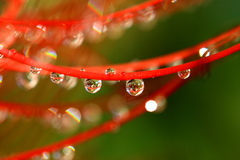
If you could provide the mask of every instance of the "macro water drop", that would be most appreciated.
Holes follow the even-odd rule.
[[[185,70],[177,72],[178,76],[182,79],[187,79],[190,75],[191,71],[192,70],[188,69],[186,70]]]
[[[50,74],[50,78],[52,82],[58,84],[62,82],[63,82],[64,78],[64,74],[62,74],[53,72]]]
[[[126,81],[126,90],[129,94],[133,96],[137,96],[139,95],[143,92],[144,88],[144,81],[141,79],[134,79]]]
[[[84,86],[87,92],[91,93],[95,93],[99,91],[100,90],[102,85],[102,81],[101,80],[89,79],[85,79],[84,82]]]

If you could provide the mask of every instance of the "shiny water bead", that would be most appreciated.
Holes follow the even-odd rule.
[[[41,73],[42,69],[43,68],[39,68],[32,66],[30,68],[30,72],[36,75],[39,75]]]
[[[84,81],[84,85],[87,92],[91,93],[95,93],[99,91],[100,90],[102,85],[102,81],[101,80],[89,79],[85,79]]]
[[[78,79],[76,77],[66,76],[63,82],[59,84],[61,85],[60,86],[64,87],[65,89],[69,90],[73,88],[77,85],[77,81]]]
[[[126,81],[126,90],[129,94],[133,96],[137,96],[141,94],[143,92],[144,88],[144,83],[142,79],[134,79]]]
[[[62,82],[63,82],[64,78],[64,74],[62,74],[53,72],[50,74],[50,78],[52,82],[58,84]]]
[[[28,73],[24,73],[20,72],[16,74],[16,81],[18,86],[23,88],[27,90],[33,89],[38,83],[39,79],[39,77],[38,76],[31,73],[32,72]]]
[[[27,30],[24,36],[25,39],[31,43],[37,43],[41,41],[43,37],[43,35],[46,31],[46,27],[42,25],[38,24],[40,25],[35,26],[37,27],[30,28]]]
[[[177,72],[178,76],[182,79],[186,79],[190,76],[191,70],[189,69],[186,70]]]
[[[4,57],[4,55],[0,54],[0,59]]]
[[[1,23],[0,26],[0,45],[4,47],[4,48],[8,48],[9,46],[13,44],[16,38],[15,34],[15,30],[13,26],[9,24],[7,24]]]
[[[105,74],[110,75],[116,74],[116,70],[112,68],[107,68],[109,69],[105,70]]]
[[[139,12],[139,16],[138,17],[139,21],[146,23],[151,21],[155,19],[156,15],[154,8],[155,7],[150,6],[144,9]]]
[[[176,3],[178,1],[176,0],[171,0],[171,3]]]
[[[199,49],[199,56],[202,57],[206,57],[210,56],[210,52],[209,49],[204,47],[204,48]]]

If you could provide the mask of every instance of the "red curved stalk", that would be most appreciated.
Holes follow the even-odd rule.
[[[30,158],[36,155],[39,155],[44,152],[52,152],[60,149],[66,146],[71,145],[75,145],[80,144],[92,139],[105,133],[111,132],[122,125],[139,116],[146,112],[145,108],[144,108],[146,101],[153,99],[154,99],[159,95],[166,97],[170,96],[170,95],[185,83],[187,82],[187,81],[179,79],[180,78],[176,77],[170,81],[157,91],[151,95],[144,101],[139,105],[130,111],[128,115],[124,117],[123,117],[117,121],[113,120],[111,120],[97,127],[74,136],[58,142],[54,143],[50,145],[35,149],[20,153],[4,158],[0,158],[0,160],[16,160],[14,159],[22,160]]]

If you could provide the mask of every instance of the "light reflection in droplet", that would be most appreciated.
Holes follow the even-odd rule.
[[[28,73],[24,73],[20,72],[16,74],[16,81],[18,86],[23,88],[27,90],[29,90],[33,88],[38,84],[39,78],[38,76],[31,73],[32,72]]]
[[[134,79],[126,81],[126,90],[130,95],[134,96],[138,96],[143,92],[144,88],[144,83],[142,79]]]
[[[199,56],[202,57],[206,57],[210,56],[210,53],[208,48],[203,48],[199,49]]]
[[[69,115],[76,121],[79,123],[80,123],[81,117],[81,115],[78,109],[74,108],[70,108],[65,111],[68,115]]]
[[[77,85],[77,80],[79,80],[75,77],[67,76],[65,76],[65,78],[62,83],[59,84],[59,85],[68,90],[69,90],[73,88]]]
[[[191,70],[190,69],[186,69],[188,70],[185,70],[177,72],[178,76],[182,79],[186,79],[189,78],[190,74],[191,74]]]

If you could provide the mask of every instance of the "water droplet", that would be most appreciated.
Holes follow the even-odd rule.
[[[53,72],[50,74],[50,78],[52,82],[58,84],[62,82],[63,82],[64,78],[64,74],[62,74]]]
[[[138,17],[139,21],[146,23],[151,21],[155,19],[156,15],[154,8],[151,6],[148,7],[144,9],[139,12],[139,16]]]
[[[83,68],[81,69],[79,70],[83,72],[87,71]]]
[[[0,54],[0,59],[4,57],[4,55]]]
[[[29,44],[24,47],[23,52],[26,57],[30,58],[39,62],[46,63],[51,63],[57,59],[57,53],[52,48],[48,47],[43,48],[37,45],[35,45]]]
[[[56,108],[52,107],[48,109],[45,114],[44,117],[45,122],[51,126],[59,132],[64,133],[71,133],[77,130],[81,121],[81,114],[79,110],[73,107],[69,108],[63,112]]]
[[[62,25],[58,25],[60,26],[54,25],[56,26],[53,26],[46,28],[46,31],[43,36],[48,43],[53,44],[57,44],[59,43],[65,38],[66,34],[66,28]]]
[[[52,156],[53,160],[72,160],[74,158],[75,152],[75,148],[72,146],[66,146],[68,147],[64,147],[62,150],[55,152],[53,152]]]
[[[133,96],[137,96],[141,94],[143,92],[144,88],[144,83],[142,79],[134,79],[126,81],[126,90],[129,94]]]
[[[116,74],[116,70],[112,68],[107,68],[109,69],[105,70],[105,74],[111,75]]]
[[[46,152],[43,152],[41,155],[35,156],[31,159],[33,160],[50,160],[50,153]]]
[[[38,68],[33,66],[30,67],[30,72],[34,74],[35,75],[39,75],[41,72],[42,68]]]
[[[8,113],[7,110],[0,110],[0,124],[4,122],[7,118],[8,117]]]
[[[61,85],[60,86],[64,87],[65,89],[69,90],[73,88],[77,85],[77,80],[79,80],[75,77],[67,76],[65,76],[65,78],[63,82],[59,84]]]
[[[81,31],[75,30],[71,30],[68,34],[68,35],[63,42],[63,44],[68,46],[72,48],[76,48],[80,46],[81,46],[82,42],[83,44],[84,39],[84,35]]]
[[[102,85],[102,81],[101,80],[89,79],[85,79],[84,81],[84,85],[87,92],[91,93],[95,93],[99,91],[100,90]]]
[[[43,37],[43,35],[46,31],[46,27],[42,25],[38,24],[40,25],[37,25],[36,27],[28,29],[24,36],[26,40],[32,43],[37,43],[41,41]]]
[[[16,38],[15,35],[14,30],[15,30],[13,26],[12,25],[6,24],[1,23],[0,26],[0,45],[1,45],[5,48],[7,48],[11,46],[14,42]]]
[[[186,79],[190,76],[191,70],[189,69],[186,70],[177,72],[178,76],[182,79]]]
[[[92,103],[85,105],[82,111],[83,116],[86,121],[94,123],[97,122],[99,122],[102,117],[102,112],[101,108],[97,105]]]
[[[176,0],[171,0],[171,3],[176,3],[178,1]]]
[[[206,57],[210,56],[210,53],[208,48],[203,48],[199,49],[199,56],[202,57]]]
[[[35,75],[30,72],[31,73],[24,73],[20,72],[16,74],[16,78],[17,84],[18,86],[23,88],[27,90],[29,90],[35,87],[37,84],[39,80],[39,77]]]
[[[126,75],[126,72],[123,72],[121,73],[123,77],[124,76]]]

